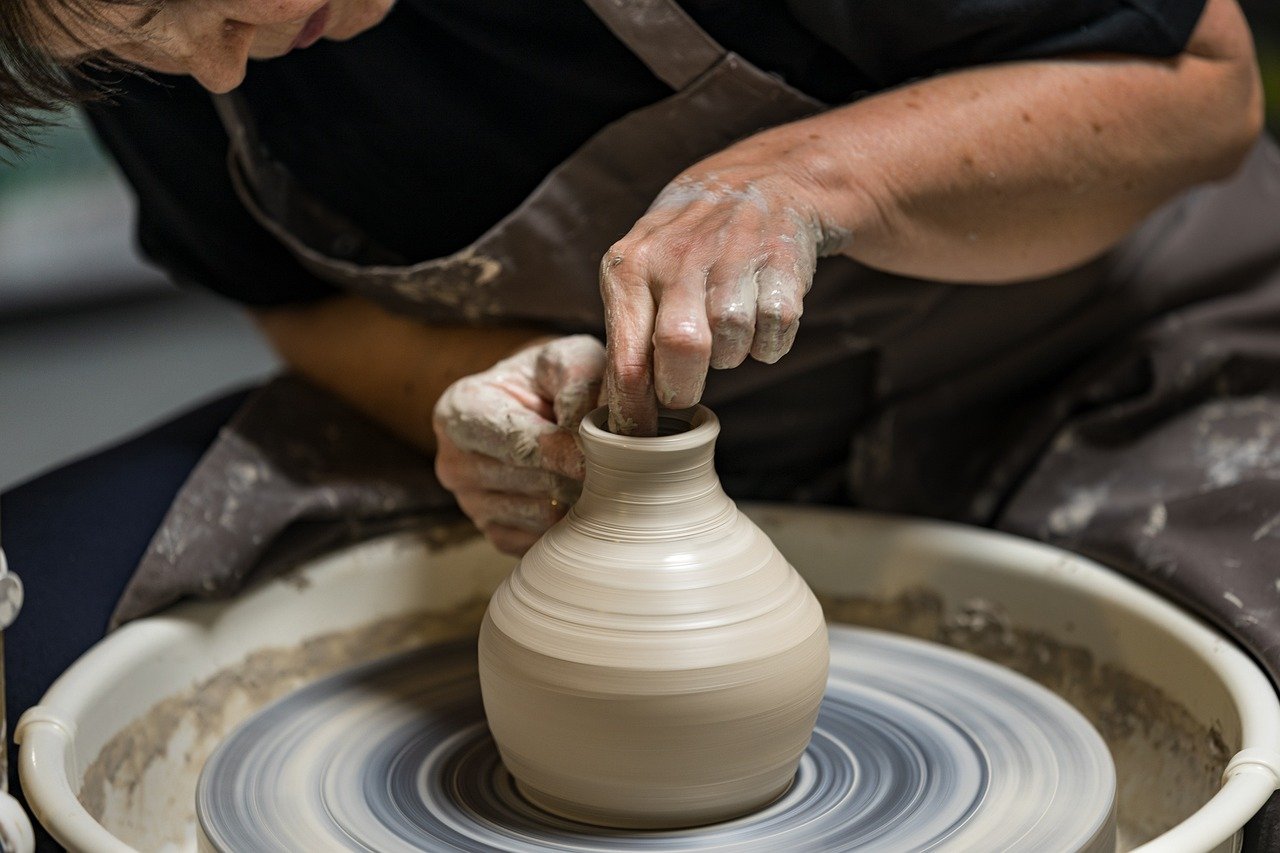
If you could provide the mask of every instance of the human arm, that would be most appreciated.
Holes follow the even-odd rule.
[[[1169,59],[1099,56],[1003,63],[943,74],[755,135],[693,166],[674,181],[628,235],[605,254],[601,272],[610,350],[607,385],[614,426],[643,433],[653,430],[655,405],[686,406],[699,399],[707,367],[733,367],[749,355],[769,363],[783,356],[794,338],[817,256],[837,252],[891,272],[939,280],[990,283],[1036,278],[1080,264],[1110,247],[1149,212],[1184,188],[1231,173],[1257,134],[1261,122],[1260,91],[1247,27],[1233,0],[1210,0],[1183,53]]]
[[[462,377],[484,371],[522,345],[545,333],[524,327],[482,328],[428,325],[410,317],[393,314],[358,296],[340,296],[309,304],[254,310],[253,317],[276,351],[289,366],[318,385],[325,387],[405,440],[427,452],[435,452],[436,440],[432,425],[433,406],[447,387]]]

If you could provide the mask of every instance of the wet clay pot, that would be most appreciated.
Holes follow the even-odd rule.
[[[768,539],[725,495],[712,466],[719,421],[705,406],[665,414],[659,437],[625,437],[606,432],[603,408],[584,419],[580,432],[587,465],[583,494],[571,512],[536,543],[491,599],[479,640],[479,670],[486,715],[503,760],[528,800],[551,812],[587,823],[630,828],[668,828],[716,822],[758,809],[786,792],[812,732],[828,674],[827,632],[820,607],[809,588]]]

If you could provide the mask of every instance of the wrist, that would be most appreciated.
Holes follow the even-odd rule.
[[[756,182],[770,199],[775,199],[791,210],[813,239],[819,257],[843,253],[855,237],[880,231],[890,195],[874,183],[876,172],[845,128],[839,127],[832,112],[765,130],[698,164],[702,175],[727,175],[755,171]]]

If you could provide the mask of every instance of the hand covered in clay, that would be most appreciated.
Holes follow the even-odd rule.
[[[453,492],[461,508],[494,545],[506,553],[522,555],[546,529],[559,520],[578,496],[585,465],[576,437],[580,420],[598,404],[605,361],[604,346],[592,336],[580,335],[539,341],[485,371],[459,380],[446,390],[435,406],[433,424],[437,440],[436,473],[441,483]]]
[[[694,166],[668,185],[627,235],[608,250],[601,264],[601,289],[606,313],[608,362],[605,384],[612,431],[651,436],[656,430],[656,407],[681,408],[696,404],[702,396],[708,368],[731,369],[750,357],[769,364],[781,359],[793,345],[818,256],[837,252],[848,235],[824,224],[800,170],[788,165],[774,132],[738,144]]]

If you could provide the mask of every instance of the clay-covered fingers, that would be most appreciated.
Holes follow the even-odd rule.
[[[462,379],[450,386],[441,397],[434,410],[433,424],[438,438],[444,436],[460,448],[516,467],[537,468],[542,466],[543,437],[556,431],[557,426],[538,411],[539,401],[532,385],[532,369],[521,370],[519,365],[511,365],[509,370],[499,372],[497,368],[515,360],[507,360],[491,371]]]
[[[504,552],[517,555],[522,554],[548,529],[562,517],[580,493],[580,482],[544,469],[518,467],[459,447],[446,437],[439,437],[435,468],[439,481],[453,493],[461,509],[495,546]]]
[[[596,405],[604,366],[603,344],[587,335],[537,342],[483,372],[458,380],[443,393],[434,408],[432,425],[436,436],[436,474],[441,483],[453,493],[464,512],[498,547],[519,554],[564,514],[580,493],[585,464],[575,436],[579,420]]]
[[[657,407],[654,395],[651,351],[655,317],[655,302],[649,287],[647,264],[619,244],[606,254],[601,264],[600,284],[607,328],[606,365],[603,390],[609,407],[609,428],[612,432],[629,435],[655,435],[657,426]]]
[[[547,529],[560,520],[568,509],[567,505],[554,499],[476,491],[472,492],[465,491],[455,493],[459,506],[478,528],[497,548],[505,553],[519,555],[528,550]]]
[[[539,441],[543,467],[580,482],[584,475],[584,461],[577,440],[577,431],[582,418],[599,404],[605,366],[605,348],[599,340],[589,335],[575,335],[554,340],[538,349],[534,368],[535,386],[540,396],[550,403],[557,430],[540,435]]]
[[[606,311],[608,358],[605,387],[612,430],[633,434],[654,434],[657,407],[684,408],[700,401],[709,369],[733,368],[749,357],[768,363],[776,362],[792,348],[800,322],[804,299],[812,283],[819,247],[835,247],[803,186],[776,163],[759,157],[759,147],[747,147],[736,153],[724,152],[718,158],[729,165],[723,172],[711,168],[715,156],[676,179],[659,196],[630,232],[607,252],[601,266],[601,289]]]
[[[652,339],[654,392],[660,405],[669,408],[684,408],[696,404],[701,397],[705,384],[712,346],[712,338],[706,311],[706,275],[695,270],[681,280],[663,288],[656,314]]]
[[[805,296],[812,282],[816,261],[811,242],[784,236],[767,237],[754,229],[725,242],[723,224],[701,253],[658,252],[630,240],[616,244],[602,265],[601,284],[608,326],[606,389],[613,431],[650,436],[656,427],[656,406],[683,408],[696,404],[703,394],[708,368],[726,369],[737,366],[749,356],[765,363],[775,363],[791,349],[798,331]]]
[[[571,500],[578,492],[578,483],[572,479],[542,468],[525,468],[503,463],[491,457],[462,449],[450,441],[438,441],[435,468],[440,484],[454,493],[478,491],[541,497],[552,497],[562,501]]]
[[[790,251],[772,257],[761,266],[756,275],[755,327],[749,354],[756,360],[770,364],[775,363],[790,351],[798,331],[803,310],[803,300],[812,282],[816,260],[804,257],[795,257]]]
[[[551,401],[557,425],[567,430],[576,430],[583,417],[598,405],[606,362],[605,348],[599,340],[589,335],[574,335],[552,341],[540,349],[535,368],[536,385],[543,397]]]
[[[752,263],[719,264],[708,274],[706,292],[706,311],[712,342],[708,366],[717,369],[727,369],[740,365],[751,352],[756,328],[757,276],[758,271]]]
[[[567,513],[568,506],[552,498],[477,491],[464,491],[455,494],[461,508],[482,531],[496,525],[522,530],[535,535],[540,535]]]

